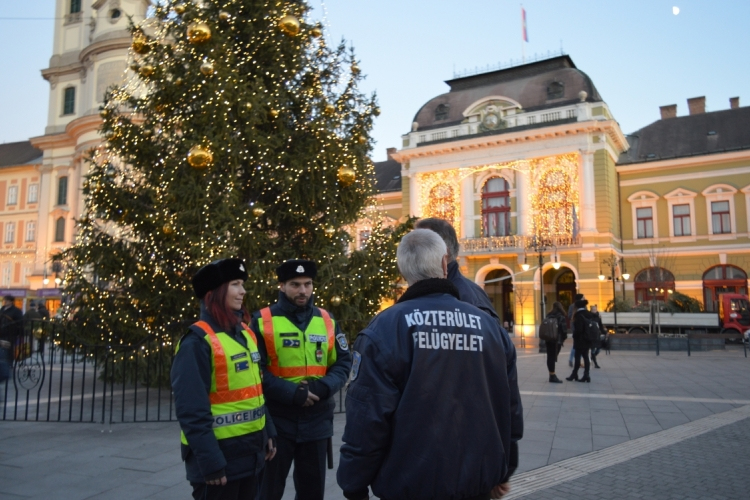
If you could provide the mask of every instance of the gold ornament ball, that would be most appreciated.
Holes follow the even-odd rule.
[[[187,156],[187,160],[190,165],[196,169],[200,169],[208,167],[213,163],[213,155],[209,148],[200,145],[196,145],[190,149]]]
[[[278,117],[279,115],[279,111],[274,109],[270,109],[269,112],[270,117],[274,119]]]
[[[154,73],[155,69],[154,66],[150,65],[151,64],[148,64],[141,66],[139,70],[139,74],[143,77],[146,78],[150,76]]]
[[[286,34],[290,36],[295,36],[299,33],[300,29],[300,22],[295,16],[291,15],[286,15],[280,19],[279,24],[279,28]]]
[[[100,111],[100,116],[101,118],[105,118],[109,116],[110,112],[108,108],[107,110],[106,108]]]
[[[318,27],[316,27],[311,30],[311,35],[315,38],[320,38],[322,35],[322,30]]]
[[[257,217],[261,217],[265,212],[265,210],[260,206],[255,206],[252,210],[253,215]]]
[[[246,110],[248,111],[252,110],[253,104],[249,102],[248,102],[244,104]]]
[[[183,81],[181,77],[178,77],[178,78],[174,80],[174,84],[178,86],[181,85],[182,85]]]
[[[334,295],[331,299],[330,301],[333,306],[338,306],[341,304],[342,300],[342,299],[340,296],[336,295]]]
[[[381,113],[380,108],[374,108],[373,113],[374,116],[380,116]]]
[[[231,14],[229,12],[225,11],[220,11],[218,15],[219,20],[224,22],[229,20],[231,18]]]
[[[197,44],[205,43],[211,39],[211,31],[208,25],[203,22],[198,21],[191,23],[188,27],[187,32],[187,36],[190,43]]]
[[[358,142],[361,144],[365,144],[367,141],[367,137],[363,135],[360,135],[358,138]]]
[[[342,166],[338,172],[338,179],[344,186],[348,186],[354,182],[356,178],[356,174],[355,170],[350,167],[346,166]]]
[[[335,113],[335,106],[334,106],[331,104],[327,104],[324,109],[324,112],[329,115]]]
[[[215,68],[213,62],[209,61],[205,61],[201,64],[200,68],[200,72],[205,76],[209,76],[213,74],[215,70]]]
[[[169,235],[173,233],[174,231],[173,227],[169,224],[167,223],[163,225],[162,230],[162,231],[165,235]]]
[[[361,71],[358,65],[354,64],[351,67],[352,74],[356,75],[360,74]]]
[[[148,39],[145,35],[141,34],[137,34],[133,37],[132,44],[132,48],[135,53],[143,55],[146,54],[151,50],[151,46]]]
[[[327,226],[324,231],[325,235],[329,237],[333,236],[335,234],[336,230],[333,226]]]
[[[139,70],[139,66],[137,62],[135,61],[134,61],[129,64],[129,68],[133,71],[137,71]]]
[[[186,5],[181,3],[174,6],[174,10],[176,13],[181,15],[182,14],[186,11]]]

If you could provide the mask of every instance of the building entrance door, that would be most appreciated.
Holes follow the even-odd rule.
[[[566,269],[557,277],[556,284],[556,300],[561,303],[566,311],[573,302],[574,297],[576,293],[576,288],[575,275],[570,269]]]
[[[511,327],[514,321],[513,308],[514,301],[512,277],[509,272],[503,269],[497,269],[489,272],[485,278],[485,284],[484,288],[501,320],[503,326]]]

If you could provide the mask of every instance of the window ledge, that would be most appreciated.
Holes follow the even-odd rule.
[[[710,242],[711,241],[729,240],[733,240],[737,239],[737,234],[735,233],[726,233],[724,234],[710,234],[708,238]]]
[[[682,243],[695,242],[697,241],[697,237],[692,235],[688,235],[690,236],[674,236],[670,237],[670,243]]]
[[[658,243],[658,238],[651,237],[653,238],[637,238],[633,240],[635,245],[639,245],[652,244]]]

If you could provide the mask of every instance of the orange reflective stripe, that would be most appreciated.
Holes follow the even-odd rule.
[[[335,332],[333,324],[330,315],[325,309],[319,308],[323,320],[326,328],[328,341],[328,347],[329,353],[334,348],[335,336]]]
[[[323,366],[300,366],[298,367],[274,367],[274,369],[269,368],[272,374],[278,377],[288,378],[312,376],[326,376],[327,367]]]
[[[244,322],[240,322],[243,329],[247,332],[256,349],[257,349],[257,340],[254,333],[250,327],[246,324]]]
[[[273,318],[269,307],[260,310],[263,325],[263,329],[264,343],[265,343],[268,357],[268,368],[271,373],[278,376],[274,370],[278,367],[278,357],[275,343],[273,323]]]
[[[214,355],[214,359],[216,386],[217,392],[224,392],[229,391],[229,384],[226,357],[221,343],[216,334],[209,324],[204,321],[198,321],[193,325],[203,330],[208,336],[212,346]]]
[[[258,397],[262,395],[262,388],[260,384],[240,389],[223,391],[209,394],[211,405],[226,403],[232,403]]]

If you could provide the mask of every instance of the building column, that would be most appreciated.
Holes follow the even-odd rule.
[[[417,176],[412,173],[408,174],[409,178],[410,204],[409,210],[411,215],[417,217],[422,217],[422,213],[421,208],[419,205],[419,198],[420,184]],[[403,176],[403,170],[402,173]]]
[[[474,175],[468,175],[461,180],[461,204],[460,208],[461,212],[461,233],[458,238],[470,238],[475,237],[474,204]]]
[[[581,173],[579,182],[580,188],[580,206],[581,204],[579,227],[582,233],[590,232],[594,233],[597,231],[596,226],[595,197],[594,164],[594,155],[592,151],[581,151]]]
[[[49,163],[43,163],[39,169],[40,174],[39,187],[39,203],[37,225],[37,236],[36,234],[37,246],[36,259],[34,265],[34,274],[42,274],[44,270],[44,266],[48,256],[50,235],[50,212],[52,208],[52,200],[53,166]]]
[[[530,235],[530,227],[528,226],[529,216],[528,209],[529,205],[528,201],[530,193],[528,191],[527,185],[528,173],[516,172],[515,179],[515,187],[516,191],[515,196],[516,201],[517,225],[517,235]]]

